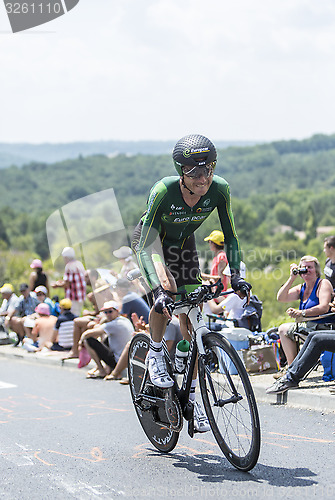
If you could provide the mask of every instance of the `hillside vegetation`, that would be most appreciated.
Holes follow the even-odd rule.
[[[333,208],[335,204],[335,136],[317,135],[302,141],[283,141],[247,147],[231,147],[219,150],[219,157],[216,173],[226,178],[231,187],[235,220],[246,263],[256,292],[263,299],[273,298],[280,279],[284,281],[286,260],[299,259],[304,253],[311,253],[321,258],[323,264],[322,244],[323,236],[317,238],[317,226],[335,226],[335,214]],[[92,156],[80,157],[55,163],[33,162],[22,167],[13,166],[1,170],[0,199],[0,249],[4,255],[8,252],[17,256],[23,251],[26,259],[28,255],[39,256],[46,261],[50,257],[45,230],[45,223],[50,214],[67,204],[83,197],[113,187],[125,227],[135,226],[144,208],[149,189],[155,181],[164,176],[176,175],[170,155],[119,155],[111,158],[100,153]],[[205,260],[209,260],[207,245],[202,239],[219,223],[215,214],[197,232],[198,247]],[[0,280],[16,279],[8,269],[2,266]],[[280,315],[284,311],[283,306],[274,304],[269,315]],[[304,240],[297,238],[297,231],[304,232]],[[100,251],[106,251],[103,243]]]

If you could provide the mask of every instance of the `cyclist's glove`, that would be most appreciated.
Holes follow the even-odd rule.
[[[246,297],[250,291],[252,287],[252,285],[244,280],[244,279],[240,277],[239,272],[239,271],[231,269],[231,285],[234,291],[235,292],[239,291],[243,293]]]
[[[171,314],[171,309],[168,307],[173,304],[173,300],[161,286],[159,286],[153,291],[154,297],[154,308],[157,313],[162,314],[163,314],[163,310],[166,306],[168,310]]]

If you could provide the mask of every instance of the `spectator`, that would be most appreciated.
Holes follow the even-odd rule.
[[[99,308],[103,307],[104,303],[111,300],[115,300],[111,289],[111,285],[104,279],[100,277],[99,272],[95,269],[90,269],[85,273],[87,284],[91,286],[93,292],[97,303]]]
[[[133,258],[133,254],[131,248],[127,246],[121,246],[120,248],[114,251],[113,252],[114,257],[115,257],[120,260],[120,261],[122,265],[121,269],[117,276],[117,277],[122,278],[126,278],[128,272],[138,267]]]
[[[125,278],[119,278],[116,283],[115,289],[117,294],[119,298],[122,302],[122,306],[121,315],[127,316],[131,320],[132,313],[136,313],[139,317],[143,317],[145,323],[148,323],[150,309],[147,303],[136,293],[131,290],[131,283]]]
[[[26,334],[29,336],[34,325],[34,320],[29,316],[34,315],[35,309],[39,302],[36,297],[29,289],[29,285],[23,282],[20,286],[20,290],[21,294],[18,300],[15,310],[10,313],[8,319],[8,325],[16,334],[18,338],[14,346],[18,346],[23,339]]]
[[[2,295],[3,300],[0,309],[0,331],[5,331],[8,335],[8,330],[7,326],[8,326],[9,315],[14,312],[17,305],[18,299],[17,295],[13,292],[15,291],[11,283],[6,283],[1,287],[0,291]]]
[[[54,311],[56,316],[58,317],[60,313],[59,298],[59,296],[58,295],[54,295],[51,299],[53,301],[54,307]]]
[[[242,316],[244,311],[244,307],[247,301],[247,297],[241,298],[236,294],[232,294],[225,298],[224,298],[220,305],[223,310],[225,317],[230,320],[233,320],[236,326],[246,326],[248,329],[248,326],[240,324]]]
[[[84,332],[80,340],[80,345],[84,345],[91,357],[96,362],[96,369],[89,371],[86,378],[103,378],[111,372],[115,367],[125,346],[130,339],[134,331],[132,323],[126,318],[120,315],[119,311],[120,307],[116,301],[110,301],[105,303],[101,310],[106,314],[107,318],[106,323],[97,326]],[[101,343],[97,338],[101,338]],[[105,367],[102,363],[102,360],[105,364]]]
[[[224,287],[223,290],[227,290],[228,284],[228,277],[223,273],[228,264],[228,260],[226,254],[224,250],[224,237],[223,232],[218,230],[214,230],[208,237],[204,238],[204,241],[208,241],[210,250],[214,253],[214,260],[213,258],[210,274],[202,274],[202,278],[204,279],[216,281],[220,278],[222,283]]]
[[[92,328],[101,321],[103,316],[100,312],[97,304],[95,295],[91,292],[87,295],[88,301],[89,299],[93,306],[93,311],[83,310],[83,316],[74,318],[74,323],[72,348],[64,359],[74,359],[79,357],[79,341],[83,333],[88,329]]]
[[[176,344],[184,338],[181,333],[178,319],[174,316],[166,329],[164,336],[171,359],[173,360],[175,356]],[[119,380],[121,384],[125,385],[129,384],[129,379],[126,377],[122,377],[123,371],[127,368],[128,362],[128,356],[130,344],[130,339],[125,346],[119,359],[115,367],[110,374],[105,377],[105,380]],[[139,318],[136,313],[132,313],[132,321],[135,326],[134,334],[140,332],[149,335],[148,325],[144,323],[143,319]]]
[[[310,332],[315,330],[321,326],[315,321],[308,321],[308,317],[315,317],[324,314],[328,312],[332,294],[332,287],[330,283],[327,279],[320,279],[321,271],[319,262],[315,257],[309,256],[305,256],[300,259],[299,268],[294,262],[290,266],[290,276],[286,282],[279,290],[277,296],[277,300],[281,302],[288,302],[300,300],[299,310],[291,307],[286,310],[289,316],[297,321],[296,323],[285,323],[280,326],[278,332],[280,336],[281,344],[287,359],[288,365],[292,363],[297,354],[297,347],[295,334],[307,336]],[[305,283],[293,286],[294,282],[299,275],[298,270],[305,268],[306,273],[300,275]],[[303,322],[303,326],[298,324]]]
[[[34,291],[39,302],[47,304],[50,310],[50,314],[54,316],[57,316],[57,312],[54,304],[51,298],[46,295],[48,295],[48,291],[46,287],[42,285],[41,285],[36,288],[35,289]]]
[[[335,287],[335,236],[330,236],[325,238],[324,243],[324,252],[326,256],[326,261],[324,271],[325,276],[331,283],[334,291]]]
[[[31,291],[35,290],[37,286],[42,286],[46,287],[47,291],[47,296],[49,293],[49,282],[48,277],[43,271],[43,267],[42,263],[40,259],[34,259],[29,267],[34,270],[31,273],[29,277],[29,287],[30,291]]]
[[[66,264],[63,279],[58,281],[51,286],[55,287],[61,287],[65,288],[65,298],[71,299],[72,307],[72,313],[79,317],[81,312],[84,300],[86,296],[86,291],[85,270],[83,265],[80,261],[76,260],[75,252],[72,247],[65,247],[62,252],[62,255]]]
[[[70,350],[73,344],[73,340],[74,320],[77,316],[72,313],[71,308],[72,304],[70,299],[66,298],[60,301],[60,305],[61,311],[59,316],[56,322],[52,340],[53,345],[51,346],[51,350],[56,351],[61,351]]]
[[[51,347],[54,330],[57,319],[56,317],[50,314],[50,309],[47,303],[39,303],[35,309],[35,311],[38,315],[37,319],[35,320],[35,324],[32,330],[32,338],[25,338],[23,342],[24,342],[24,347],[29,351],[38,351],[45,347]]]
[[[324,331],[309,333],[300,351],[292,363],[288,368],[286,374],[278,380],[266,390],[267,393],[272,394],[285,392],[290,389],[299,387],[299,383],[304,377],[315,365],[323,351],[335,352],[335,336],[333,330]],[[331,305],[332,312],[335,312],[335,302],[333,301]]]

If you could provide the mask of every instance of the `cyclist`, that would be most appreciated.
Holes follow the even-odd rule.
[[[237,292],[245,296],[252,287],[239,276],[240,250],[231,209],[229,184],[222,178],[214,175],[217,158],[216,148],[209,139],[201,135],[187,135],[177,142],[173,151],[173,161],[179,176],[164,177],[151,188],[147,204],[147,209],[139,224],[135,229],[132,246],[136,253],[141,271],[154,295],[154,305],[150,313],[149,321],[151,340],[147,359],[149,375],[152,383],[157,386],[167,388],[173,386],[173,380],[168,373],[162,349],[162,340],[167,323],[171,318],[169,306],[174,302],[169,292],[175,292],[183,289],[189,292],[201,285],[201,275],[195,243],[194,232],[209,215],[217,208],[225,240],[228,260],[231,270],[231,286]],[[195,389],[197,381],[195,377],[192,383],[191,396],[194,406],[194,422],[196,430],[202,432],[209,430],[209,424],[200,406],[195,401]],[[188,335],[182,320],[181,325],[183,337]],[[165,274],[161,271],[163,263]]]

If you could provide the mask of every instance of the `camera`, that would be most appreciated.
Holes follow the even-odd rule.
[[[308,271],[309,270],[305,267],[301,267],[303,268],[297,268],[293,269],[293,273],[294,275],[298,275],[299,273],[299,275],[306,274]]]

